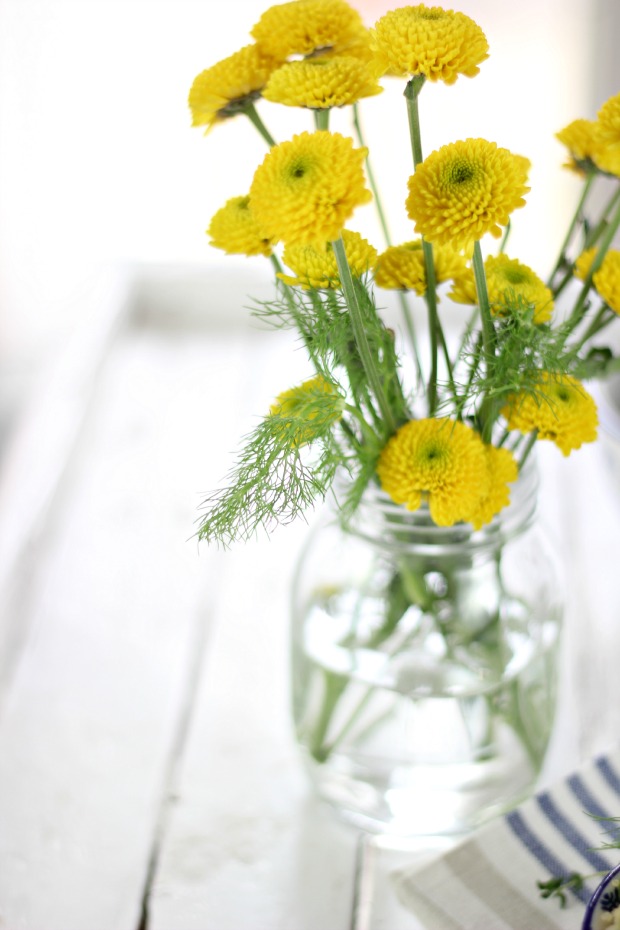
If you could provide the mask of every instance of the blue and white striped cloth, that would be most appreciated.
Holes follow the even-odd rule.
[[[561,909],[557,898],[543,900],[536,882],[577,871],[585,875],[611,869],[620,863],[620,849],[600,851],[596,848],[620,835],[620,824],[603,818],[620,817],[620,751],[592,761],[570,777],[529,800],[512,812],[488,824],[449,852],[421,868],[402,871],[394,876],[401,902],[415,913],[426,930],[580,930],[585,907],[600,879],[594,876],[581,890],[567,892],[566,908]]]

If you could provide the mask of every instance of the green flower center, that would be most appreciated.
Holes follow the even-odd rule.
[[[308,174],[311,166],[307,159],[300,157],[291,162],[287,173],[289,178],[294,181],[301,179]]]
[[[432,464],[439,461],[441,461],[444,457],[445,451],[444,447],[437,443],[434,442],[430,443],[421,450],[421,455],[423,462]]]
[[[416,11],[416,18],[421,20],[432,21],[436,21],[442,19],[445,15],[444,11],[437,9],[423,9]]]
[[[461,185],[465,184],[474,178],[476,173],[475,168],[470,163],[463,160],[459,160],[450,166],[450,174],[449,179],[451,184],[457,185]]]
[[[526,272],[518,268],[508,267],[503,270],[504,279],[510,284],[517,285],[527,282],[528,276]]]

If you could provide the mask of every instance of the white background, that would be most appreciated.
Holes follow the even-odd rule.
[[[112,266],[128,262],[195,262],[216,266],[225,259],[209,247],[204,232],[212,214],[228,197],[247,191],[254,169],[264,155],[264,144],[244,118],[219,126],[206,138],[190,125],[186,97],[194,75],[249,41],[248,32],[265,7],[261,0],[230,0],[220,3],[185,0],[0,0],[0,357],[2,409],[26,393],[35,375],[59,350],[74,329],[88,323],[89,295]],[[454,87],[428,86],[423,94],[422,113],[425,151],[457,138],[483,136],[533,159],[528,209],[516,215],[512,252],[544,274],[554,257],[562,229],[578,194],[578,183],[560,168],[564,153],[552,134],[577,116],[595,117],[597,106],[620,85],[612,48],[619,7],[615,0],[522,0],[518,4],[491,0],[462,0],[454,5],[479,22],[490,42],[491,56],[475,80],[460,78]],[[410,158],[401,82],[388,80],[385,94],[364,102],[363,118],[396,239],[412,234],[403,207]],[[261,113],[278,140],[310,125],[306,114],[261,102]],[[385,0],[359,0],[357,5],[369,26],[392,5]],[[371,207],[360,209],[352,225],[369,234],[379,246]],[[350,132],[345,113],[337,113],[333,127]],[[248,262],[244,259],[228,259],[228,268]]]

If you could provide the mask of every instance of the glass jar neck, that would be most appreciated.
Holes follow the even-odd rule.
[[[426,501],[415,511],[408,511],[404,505],[397,504],[373,481],[366,488],[359,506],[349,521],[342,527],[349,533],[381,548],[389,548],[399,552],[414,550],[420,555],[427,548],[430,555],[439,549],[446,554],[462,552],[464,548],[472,550],[495,549],[503,545],[510,539],[524,532],[535,517],[539,482],[537,466],[531,455],[516,481],[510,485],[510,504],[478,531],[469,524],[459,523],[449,527],[437,526],[431,518]],[[344,500],[347,488],[347,476],[340,476],[335,483],[334,490],[336,501]]]

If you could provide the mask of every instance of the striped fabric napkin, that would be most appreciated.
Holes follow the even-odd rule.
[[[570,777],[537,795],[510,813],[488,824],[447,853],[418,869],[410,868],[393,875],[400,901],[415,913],[426,930],[580,930],[585,907],[601,878],[593,877],[579,890],[566,892],[566,906],[561,910],[558,898],[543,900],[536,882],[577,871],[585,875],[609,870],[620,863],[620,849],[599,851],[595,848],[619,836],[620,824],[599,818],[620,817],[620,755],[619,751],[593,760]]]

